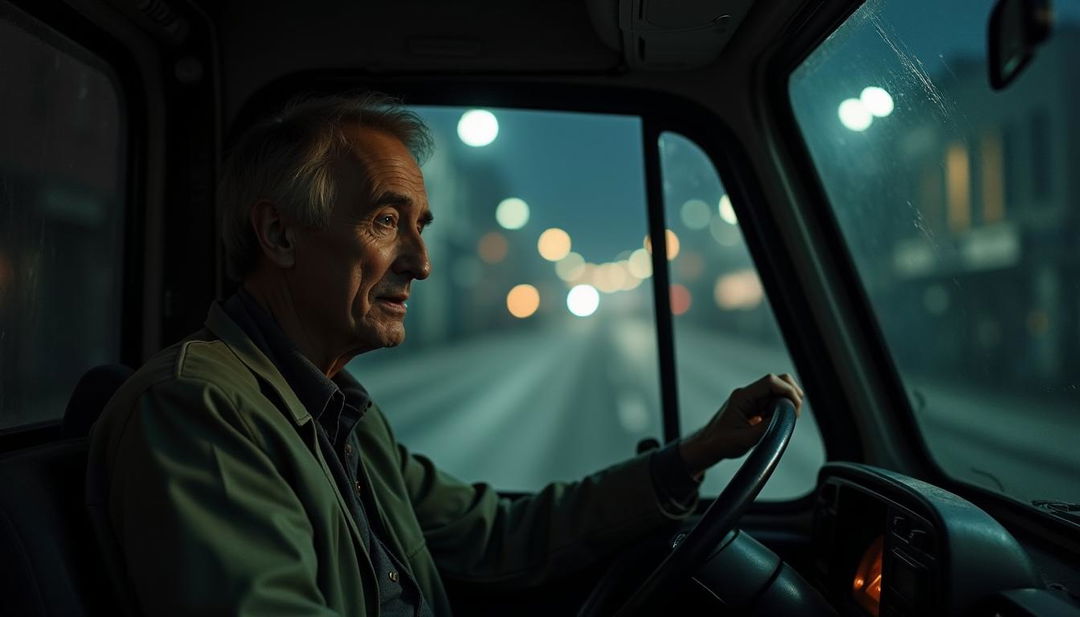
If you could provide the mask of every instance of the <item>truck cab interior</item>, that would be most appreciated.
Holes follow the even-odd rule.
[[[327,0],[0,0],[0,615],[114,615],[139,602],[101,561],[85,508],[87,432],[117,387],[150,356],[201,327],[209,305],[237,289],[225,272],[215,191],[222,159],[243,130],[300,97],[381,92],[397,97],[429,124],[436,150],[422,166],[436,221],[427,235],[434,271],[410,299],[407,343],[357,358],[346,368],[379,400],[400,441],[466,481],[489,481],[509,498],[581,476],[699,428],[734,389],[768,372],[796,374],[808,397],[798,423],[785,408],[752,454],[709,471],[694,519],[614,558],[532,589],[505,589],[447,581],[456,614],[586,615],[702,614],[1080,616],[1080,247],[1080,5],[1071,0],[680,0],[362,1]]]

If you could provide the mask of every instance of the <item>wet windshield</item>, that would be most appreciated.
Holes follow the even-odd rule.
[[[795,114],[907,392],[920,430],[935,461],[952,477],[1028,502],[1040,499],[1080,501],[1080,458],[1075,445],[1080,426],[1080,265],[1076,249],[1080,235],[1080,124],[1076,62],[1080,57],[1080,2],[1054,2],[1056,14],[1051,36],[1018,79],[1001,92],[989,88],[986,32],[994,2],[869,1],[803,63],[789,81]]]

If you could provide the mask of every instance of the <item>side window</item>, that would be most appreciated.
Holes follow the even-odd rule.
[[[673,313],[681,428],[685,432],[695,430],[707,421],[734,388],[747,384],[767,373],[795,373],[740,230],[731,201],[707,155],[695,143],[676,133],[664,133],[659,141],[671,282],[671,307]],[[789,448],[760,497],[766,501],[799,498],[814,488],[818,471],[825,459],[823,444],[809,402],[806,402]],[[742,461],[724,461],[708,472],[702,494],[719,494]]]
[[[413,451],[430,456],[440,467],[466,481],[485,480],[504,490],[534,490],[554,479],[571,480],[632,455],[640,438],[661,435],[656,335],[650,274],[633,268],[632,256],[647,232],[641,120],[637,117],[531,111],[422,108],[417,110],[433,130],[437,150],[423,168],[435,222],[425,233],[434,271],[428,280],[414,282],[408,310],[406,340],[399,348],[358,356],[348,367],[385,411],[401,442]]]
[[[59,418],[78,378],[89,366],[116,360],[119,352],[121,246],[124,209],[122,176],[124,131],[119,92],[102,64],[86,51],[41,24],[6,11],[0,21],[0,95],[0,369],[0,431]]]

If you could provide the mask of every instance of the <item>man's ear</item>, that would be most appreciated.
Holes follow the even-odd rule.
[[[259,243],[262,254],[274,265],[281,268],[292,268],[295,264],[295,255],[294,230],[290,219],[286,218],[275,203],[265,200],[260,200],[251,206],[250,217],[253,231]]]

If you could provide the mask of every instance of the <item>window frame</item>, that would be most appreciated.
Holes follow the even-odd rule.
[[[737,135],[719,116],[697,103],[675,95],[630,87],[555,84],[538,80],[507,81],[489,78],[412,76],[391,78],[345,72],[317,73],[301,72],[267,84],[248,98],[227,125],[227,134],[234,138],[261,116],[284,104],[297,93],[326,94],[362,90],[388,91],[400,96],[410,105],[497,107],[637,116],[641,118],[649,228],[656,247],[663,243],[665,222],[659,147],[661,133],[676,132],[694,141],[711,160],[731,198],[749,251],[793,363],[815,400],[834,402],[838,404],[818,404],[829,411],[817,417],[827,460],[862,460],[863,454],[851,408],[843,405],[842,384],[835,371],[819,361],[813,350],[824,348],[821,333],[806,320],[798,299],[805,291],[791,264],[793,258],[784,246],[768,241],[779,234],[776,222],[765,214],[766,209],[753,207],[764,199],[759,180]],[[673,321],[668,293],[660,293],[664,281],[670,282],[665,256],[654,250],[653,290],[657,324],[663,428],[665,442],[679,436]],[[813,502],[813,491],[796,500],[760,502],[754,508],[767,513],[805,512]]]
[[[144,167],[138,163],[146,149],[145,129],[146,110],[141,97],[135,95],[143,91],[141,74],[130,53],[101,27],[63,2],[52,0],[29,2],[25,0],[0,0],[0,17],[44,43],[100,71],[113,86],[118,103],[119,125],[121,131],[118,174],[123,211],[120,232],[122,243],[118,264],[119,270],[119,353],[112,361],[134,366],[141,364],[144,327],[143,313],[144,297],[142,285],[131,283],[145,280],[145,211],[136,206],[138,197],[144,194]],[[0,453],[59,439],[63,409],[57,419],[25,424],[0,430]]]
[[[845,316],[851,320],[850,329],[862,334],[857,353],[867,362],[865,370],[873,375],[875,408],[866,410],[879,423],[890,424],[904,441],[905,461],[911,467],[899,471],[919,478],[966,498],[993,516],[1019,537],[1037,542],[1042,549],[1068,559],[1080,553],[1080,526],[1021,501],[953,478],[944,471],[932,456],[918,425],[898,368],[887,345],[871,302],[859,276],[852,256],[796,118],[789,88],[790,79],[802,63],[864,4],[864,0],[810,5],[792,22],[784,44],[765,60],[760,86],[770,119],[777,128],[773,136],[791,171],[787,174],[798,179],[798,189],[807,204],[806,214],[812,218],[836,276],[847,293]]]

